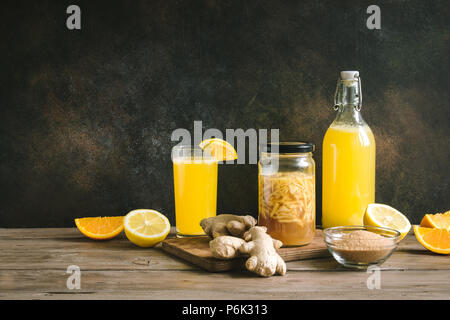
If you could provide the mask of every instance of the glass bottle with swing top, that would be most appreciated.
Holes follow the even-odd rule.
[[[322,182],[322,224],[323,228],[338,226],[363,225],[363,217],[368,204],[375,202],[375,142],[373,133],[362,117],[361,112],[362,99],[361,82],[358,71],[343,71],[340,75],[335,93],[334,108],[337,113],[336,117],[326,132],[323,142]]]

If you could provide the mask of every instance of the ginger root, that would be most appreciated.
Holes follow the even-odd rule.
[[[243,216],[228,214],[222,214],[215,217],[206,218],[201,220],[200,224],[205,233],[211,237],[216,238],[222,236],[233,236],[243,238],[245,232],[256,225],[257,222],[256,219],[249,215]]]
[[[245,235],[245,240],[251,242],[245,242],[240,246],[238,251],[242,254],[249,254],[250,258],[246,262],[246,268],[251,271],[261,276],[266,277],[272,276],[276,273],[284,276],[286,272],[286,265],[283,259],[279,255],[276,250],[282,246],[282,242],[278,240],[271,238],[271,236],[266,233],[267,229],[266,227],[254,226]]]
[[[239,255],[238,249],[246,242],[241,238],[230,236],[220,236],[210,241],[209,244],[213,256],[219,259],[230,259],[235,257]]]
[[[282,275],[286,274],[286,265],[284,261],[279,255],[276,250],[282,246],[282,242],[272,238],[266,232],[268,228],[255,226],[244,234],[244,239],[232,236],[219,236],[210,241],[209,245],[213,256],[219,259],[231,259],[240,255],[245,256],[251,255],[246,262],[246,268],[250,271],[264,277],[270,277],[276,273]]]

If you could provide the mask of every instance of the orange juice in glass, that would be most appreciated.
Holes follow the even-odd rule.
[[[181,237],[186,236],[194,236],[203,235],[204,233],[199,223],[204,218],[216,216],[218,163],[216,159],[208,152],[198,148],[192,148],[188,146],[175,146],[172,151],[172,155],[174,178],[175,206],[177,236]]]

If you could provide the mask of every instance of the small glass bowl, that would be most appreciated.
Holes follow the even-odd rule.
[[[361,269],[365,269],[372,265],[379,265],[386,261],[396,248],[400,240],[400,232],[389,228],[385,228],[368,226],[340,226],[324,229],[324,235],[325,241],[329,251],[336,260],[345,267]],[[381,239],[370,240],[352,239],[348,239],[346,235],[359,230],[363,230],[375,233],[384,237]]]

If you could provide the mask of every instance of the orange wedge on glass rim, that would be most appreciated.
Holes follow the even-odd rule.
[[[442,254],[450,254],[450,231],[445,229],[431,228],[421,227],[415,224],[413,227],[416,238],[425,248],[435,253]]]
[[[445,229],[450,231],[450,211],[443,213],[430,214],[426,214],[423,218],[420,224],[421,227],[434,228]]]
[[[200,148],[204,150],[209,150],[214,158],[219,161],[229,161],[237,159],[237,152],[231,144],[224,140],[216,138],[207,139],[202,141],[199,145]]]
[[[123,220],[123,216],[116,216],[112,217],[95,217],[79,218],[75,219],[75,223],[80,232],[86,236],[92,239],[97,240],[106,240],[111,239],[115,237],[122,232],[124,227]]]

